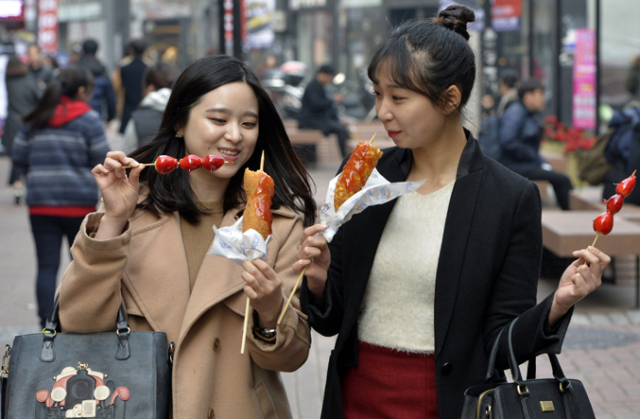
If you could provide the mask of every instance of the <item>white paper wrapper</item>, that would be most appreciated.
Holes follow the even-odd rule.
[[[374,169],[362,190],[355,194],[341,205],[336,213],[334,203],[334,195],[337,182],[339,175],[331,180],[324,203],[321,209],[320,220],[324,223],[328,225],[327,229],[321,233],[327,242],[331,241],[338,230],[343,224],[350,220],[352,216],[361,212],[370,206],[382,204],[397,198],[403,194],[412,192],[419,188],[425,181],[411,182],[391,183],[384,178],[376,169]]]
[[[241,265],[243,261],[266,257],[267,253],[268,245],[272,238],[270,234],[265,242],[260,233],[252,229],[242,233],[243,221],[243,216],[231,226],[218,229],[214,226],[215,237],[211,248],[208,254],[226,257]]]

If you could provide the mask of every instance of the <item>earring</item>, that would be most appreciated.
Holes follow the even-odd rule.
[[[184,137],[181,135],[177,134],[176,133],[175,138],[181,139]]]

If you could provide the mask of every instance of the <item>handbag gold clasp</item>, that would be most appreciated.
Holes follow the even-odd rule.
[[[8,361],[10,357],[11,353],[11,349],[9,345],[6,345],[5,350],[4,357],[3,355],[2,365],[0,373],[0,375],[6,374],[7,376],[9,372],[9,366]]]
[[[518,385],[517,387],[517,391],[520,396],[522,397],[526,395],[527,397],[529,393],[529,390],[527,386],[522,386]],[[523,388],[523,389],[520,388],[524,387]]]
[[[169,349],[169,359],[171,364],[173,364],[175,351],[175,344],[174,342],[170,342]]]

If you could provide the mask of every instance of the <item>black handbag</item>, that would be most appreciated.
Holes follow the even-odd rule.
[[[116,322],[116,331],[109,333],[91,333],[87,334],[59,333],[59,299],[56,300],[42,333],[18,336],[13,340],[13,348],[6,347],[11,356],[7,373],[6,392],[0,405],[5,413],[3,419],[34,419],[80,418],[88,417],[107,419],[168,419],[171,394],[171,365],[173,346],[167,344],[166,334],[161,332],[131,332],[124,310],[120,307]]]
[[[514,354],[512,342],[512,330],[517,318],[511,322],[508,332],[509,352],[509,363],[513,382],[508,382],[503,378],[496,377],[494,368],[500,334],[496,340],[490,353],[488,370],[485,379],[485,384],[468,388],[465,392],[465,397],[461,419],[596,419],[592,408],[584,386],[579,380],[566,378],[563,372],[556,355],[552,353],[547,353],[552,367],[553,378],[535,379],[535,357],[529,360],[527,380],[523,380]]]

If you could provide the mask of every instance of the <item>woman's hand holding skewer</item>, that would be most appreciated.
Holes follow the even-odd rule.
[[[101,192],[105,212],[95,237],[97,239],[107,239],[120,235],[129,218],[132,214],[138,201],[139,177],[143,167],[120,151],[113,151],[108,153],[103,164],[99,164],[91,170]],[[134,166],[127,177],[124,167],[128,165]]]
[[[305,275],[307,278],[307,284],[310,291],[318,301],[321,299],[323,294],[327,278],[327,274],[331,261],[331,257],[325,237],[318,235],[328,227],[324,224],[317,224],[305,229],[298,245],[296,255],[298,260],[292,267],[294,271],[299,273],[305,270]]]

